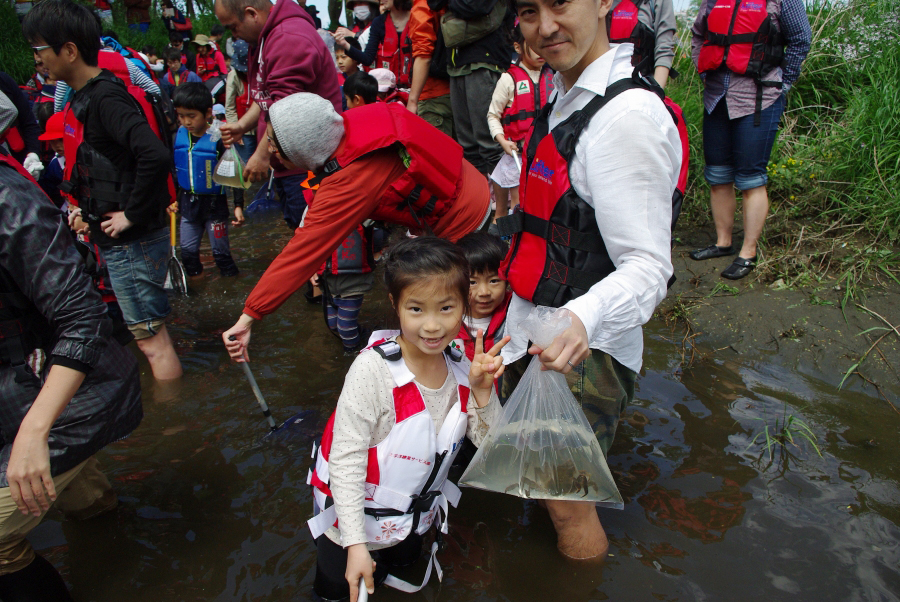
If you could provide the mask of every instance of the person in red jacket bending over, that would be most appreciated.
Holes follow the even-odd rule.
[[[222,335],[232,359],[244,362],[252,323],[275,310],[290,296],[301,287],[360,223],[371,219],[400,224],[415,232],[431,234],[454,241],[487,225],[490,203],[487,182],[462,156],[462,148],[452,139],[396,103],[372,103],[338,115],[329,101],[310,93],[296,93],[271,105],[267,134],[270,150],[289,169],[301,168],[313,173],[303,185],[316,191],[302,223],[287,246],[272,263],[246,301],[240,320]]]

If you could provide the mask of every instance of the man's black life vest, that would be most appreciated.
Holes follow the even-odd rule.
[[[632,61],[633,66],[640,66],[643,73],[652,74],[655,51],[656,37],[653,29],[639,20],[639,13],[641,6],[646,0],[623,0],[609,13],[608,22],[609,43],[631,43],[635,46]]]
[[[120,169],[110,160],[87,143],[84,137],[84,124],[96,94],[96,88],[92,86],[86,90],[82,90],[66,110],[64,136],[65,153],[67,157],[65,180],[60,187],[63,192],[74,197],[86,221],[99,222],[107,212],[123,210],[134,188],[136,172]],[[166,122],[155,97],[131,83],[122,80],[105,69],[91,81],[107,81],[124,86],[148,121],[154,133],[171,150],[171,141],[160,126]],[[169,175],[166,183],[171,203],[175,198],[174,179]],[[103,53],[104,57],[124,63],[125,59],[116,53]]]
[[[578,196],[569,179],[568,166],[575,154],[575,147],[582,132],[596,113],[618,94],[635,88],[649,90],[664,100],[664,93],[655,81],[643,76],[635,69],[631,77],[617,81],[608,86],[604,96],[597,95],[586,106],[549,131],[548,115],[553,105],[548,103],[535,121],[525,151],[523,190],[518,210],[511,216],[499,219],[497,223],[501,235],[515,235],[509,250],[500,268],[500,276],[507,279],[516,294],[538,305],[560,307],[569,301],[582,295],[595,284],[616,270],[610,258],[596,220],[594,209]]]

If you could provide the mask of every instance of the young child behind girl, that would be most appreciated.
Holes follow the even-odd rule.
[[[501,409],[492,384],[504,371],[499,353],[507,338],[486,352],[476,344],[476,353],[468,372],[460,362],[461,353],[447,347],[457,334],[466,309],[469,288],[468,265],[461,251],[447,240],[430,237],[403,240],[389,249],[384,260],[384,280],[401,329],[372,335],[391,335],[360,354],[349,370],[336,409],[325,429],[309,483],[313,484],[316,516],[309,521],[318,552],[314,591],[327,600],[356,599],[361,576],[370,594],[378,583],[396,584],[400,581],[388,574],[391,568],[413,563],[421,554],[424,535],[434,522],[445,533],[447,501],[455,505],[460,491],[445,477],[465,436],[480,444]],[[439,546],[434,542],[431,561]]]
[[[494,220],[507,215],[510,209],[514,209],[518,203],[518,189],[521,167],[515,163],[514,154],[518,154],[520,162],[523,143],[534,118],[547,101],[553,89],[552,79],[553,73],[540,56],[525,43],[523,35],[518,25],[513,30],[514,49],[520,58],[499,78],[492,96],[487,118],[491,136],[499,143],[505,153],[490,176],[496,201]]]

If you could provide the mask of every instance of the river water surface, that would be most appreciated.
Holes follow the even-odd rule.
[[[532,501],[465,488],[459,510],[451,512],[448,546],[439,556],[445,575],[414,596],[378,589],[374,600],[520,601],[653,600],[900,600],[900,464],[896,444],[900,417],[883,401],[835,389],[807,375],[786,372],[770,362],[708,360],[681,371],[681,350],[665,325],[652,321],[645,329],[645,368],[610,455],[610,466],[625,501],[624,511],[600,510],[610,541],[610,558],[601,569],[567,564],[556,551],[554,531],[546,514]],[[243,274],[234,279],[219,278],[205,245],[206,275],[191,282],[191,297],[174,300],[170,329],[186,371],[181,383],[162,386],[154,382],[142,357],[145,420],[129,440],[110,446],[98,457],[120,496],[120,507],[110,515],[79,524],[52,513],[31,537],[36,548],[59,567],[78,601],[267,600],[310,600],[316,552],[305,523],[311,514],[311,494],[306,482],[312,444],[332,411],[350,362],[324,325],[320,309],[296,296],[254,328],[250,363],[277,421],[305,411],[305,419],[291,432],[260,442],[267,429],[241,369],[229,361],[219,335],[237,319],[247,293],[289,236],[283,222],[271,214],[232,231],[232,248]],[[765,451],[763,430],[788,416],[803,420],[817,436],[822,458],[807,443]],[[379,326],[389,311],[381,288],[376,288],[363,305],[362,321]],[[421,579],[423,565],[403,576]]]

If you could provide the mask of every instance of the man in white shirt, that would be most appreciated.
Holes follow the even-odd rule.
[[[619,416],[633,397],[635,375],[642,365],[642,327],[664,296],[672,271],[670,244],[671,201],[681,163],[681,146],[676,126],[660,98],[647,84],[613,94],[632,82],[632,44],[609,45],[604,21],[613,0],[517,0],[517,14],[526,41],[557,71],[550,111],[543,125],[536,120],[534,134],[523,162],[527,174],[521,195],[525,215],[503,267],[514,293],[509,309],[506,331],[513,336],[503,353],[507,369],[503,393],[511,391],[531,354],[538,354],[545,367],[566,374],[575,369],[582,377],[576,394],[606,453],[615,433]],[[550,501],[546,504],[557,531],[559,549],[566,556],[577,559],[604,558],[609,545],[593,503]],[[517,326],[536,304],[567,308],[574,323],[545,350],[532,345]]]

